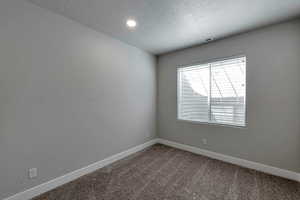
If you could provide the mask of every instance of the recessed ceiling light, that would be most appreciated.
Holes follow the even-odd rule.
[[[128,19],[126,22],[127,27],[131,28],[135,28],[137,26],[137,22],[133,19]]]

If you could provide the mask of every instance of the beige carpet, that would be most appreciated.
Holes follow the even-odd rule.
[[[233,165],[162,145],[155,145],[147,149],[83,177],[38,197],[33,200],[300,200],[300,184],[295,182]]]

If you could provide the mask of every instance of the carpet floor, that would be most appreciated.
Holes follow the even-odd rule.
[[[300,200],[300,183],[288,180],[241,167],[184,151],[158,144],[151,147],[112,164],[55,189],[36,198],[33,200]]]

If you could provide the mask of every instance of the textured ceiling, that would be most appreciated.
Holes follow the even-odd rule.
[[[154,54],[160,54],[198,44],[204,43],[207,38],[213,38],[217,39],[242,32],[289,19],[294,18],[300,15],[300,0],[27,0],[40,6],[51,10],[74,20],[91,28],[108,34],[120,40],[145,50]],[[138,22],[138,27],[133,31],[128,30],[125,25],[126,19],[130,17],[135,18]]]

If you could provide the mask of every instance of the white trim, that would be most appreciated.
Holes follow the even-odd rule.
[[[120,153],[116,154],[105,159],[92,164],[80,169],[74,171],[54,179],[47,182],[34,187],[22,192],[16,194],[3,200],[28,200],[39,195],[51,190],[57,187],[67,183],[76,179],[82,176],[90,173],[112,163],[144,149],[157,143],[158,139],[154,139],[145,143],[129,149]]]
[[[295,172],[278,168],[271,166],[255,162],[226,155],[206,150],[191,146],[163,139],[158,139],[158,143],[162,144],[176,148],[198,154],[202,155],[215,159],[230,163],[244,167],[252,169],[266,173],[281,177],[300,182],[300,173]]]
[[[215,159],[234,164],[244,167],[252,169],[274,175],[293,180],[300,182],[300,173],[295,172],[274,167],[259,163],[238,158],[214,152],[183,144],[163,139],[157,138],[122,152],[114,155],[98,162],[92,164],[59,177],[34,187],[22,192],[16,194],[3,200],[29,200],[39,195],[49,191],[53,189],[76,179],[82,176],[90,173],[112,163],[144,149],[157,143],[163,144],[169,146],[209,157]]]

